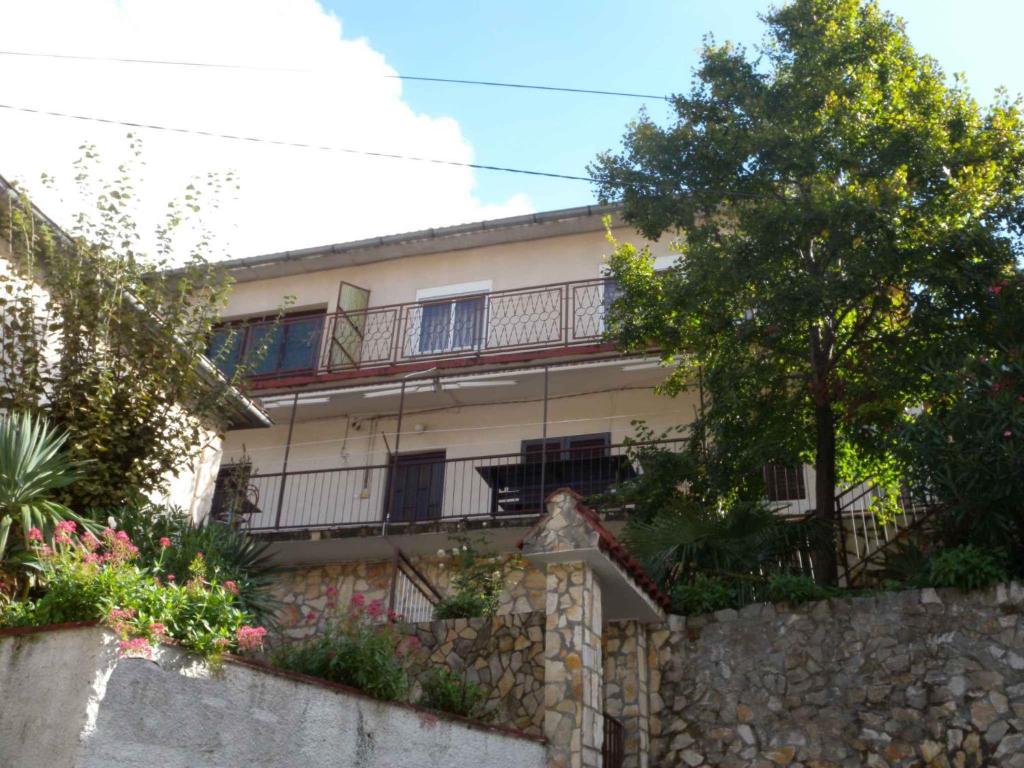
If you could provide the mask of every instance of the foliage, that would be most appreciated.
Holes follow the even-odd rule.
[[[450,669],[443,667],[436,667],[427,672],[422,681],[422,695],[418,703],[424,707],[478,720],[486,720],[491,717],[486,707],[488,696],[486,690],[456,674]]]
[[[935,587],[954,587],[964,590],[976,589],[1007,580],[1008,575],[1005,565],[1005,558],[1000,552],[988,551],[969,545],[961,546],[938,551],[929,560],[927,574],[928,585]]]
[[[393,701],[403,699],[409,688],[409,669],[420,646],[416,636],[403,637],[384,615],[385,609],[378,599],[366,605],[364,595],[355,594],[346,614],[323,632],[301,641],[282,645],[272,654],[272,663],[276,666],[351,686],[379,699]]]
[[[180,581],[162,581],[137,565],[138,549],[124,532],[106,528],[99,539],[87,531],[79,536],[74,521],[59,523],[50,544],[42,544],[42,533],[35,529],[31,536],[41,575],[41,594],[33,599],[0,605],[0,626],[39,625],[76,621],[102,621],[119,635],[122,653],[150,655],[151,643],[170,638],[214,661],[226,651],[257,649],[265,629],[251,626],[254,618],[240,606],[230,586],[210,580],[203,557],[197,555]]]
[[[904,432],[915,485],[927,491],[942,511],[936,522],[938,536],[947,548],[969,543],[984,549],[1004,548],[1011,553],[1010,569],[1017,575],[1024,575],[1024,362],[1021,331],[1024,326],[1024,279],[1018,274],[1015,279],[1002,281],[991,286],[998,308],[989,327],[987,346],[966,358],[948,354],[937,359],[931,370],[936,391],[917,418]]]
[[[54,500],[55,496],[78,478],[80,468],[68,459],[64,449],[67,436],[49,426],[46,421],[27,412],[0,414],[0,563],[3,563],[9,535],[12,530],[23,540],[25,548],[29,545],[29,531],[36,528],[49,533],[57,523],[68,518],[80,519],[64,506]]]
[[[236,529],[211,521],[195,524],[188,515],[177,508],[148,505],[141,507],[130,507],[112,511],[111,516],[139,547],[139,560],[156,575],[163,577],[185,574],[196,556],[201,554],[212,577],[222,583],[230,583],[237,592],[237,603],[262,625],[272,627],[279,602],[273,592],[274,575],[279,571],[270,561],[268,542],[261,542]],[[168,539],[172,545],[169,549],[161,543]]]
[[[16,271],[0,277],[0,408],[37,410],[42,402],[56,425],[69,434],[69,460],[83,464],[83,477],[65,489],[65,501],[78,511],[141,503],[148,495],[165,487],[167,477],[190,467],[209,442],[209,427],[222,424],[228,385],[203,365],[202,357],[210,330],[224,305],[229,284],[226,272],[206,260],[212,241],[196,219],[205,193],[220,194],[224,181],[213,175],[186,188],[183,201],[171,203],[156,230],[151,255],[135,218],[137,195],[132,180],[141,150],[139,140],[128,137],[135,163],[121,165],[116,179],[96,181],[92,176],[99,155],[88,145],[75,167],[77,185],[84,199],[94,198],[94,211],[78,215],[69,236],[59,231],[24,199],[12,203],[0,195],[0,233],[11,243]],[[174,272],[165,270],[177,257],[185,260]]]
[[[638,440],[629,442],[627,454],[642,470],[637,478],[621,485],[615,492],[618,499],[635,507],[623,536],[625,542],[653,576],[689,611],[706,600],[709,604],[735,607],[752,600],[759,585],[770,575],[799,568],[799,553],[806,553],[821,532],[814,520],[790,521],[778,516],[766,505],[755,482],[734,481],[732,474],[721,466],[725,463],[720,450],[694,435],[674,448],[650,442],[651,432],[642,424],[638,429]]]
[[[680,360],[663,389],[672,394],[692,385],[699,375],[710,400],[706,416],[710,436],[727,447],[740,470],[778,459],[805,458],[816,463],[816,498],[832,499],[837,481],[864,481],[868,470],[890,486],[897,472],[892,443],[894,430],[930,393],[932,378],[925,365],[937,352],[970,349],[984,334],[984,319],[994,308],[989,288],[1012,271],[1024,218],[1024,129],[1018,105],[1000,93],[985,110],[972,100],[961,79],[949,84],[935,61],[914,51],[900,20],[862,0],[795,0],[765,16],[769,34],[756,60],[736,46],[706,43],[691,92],[673,97],[677,121],[664,129],[643,115],[627,129],[622,154],[602,154],[592,168],[602,199],[622,199],[625,218],[651,239],[682,231],[675,247],[680,257],[667,273],[655,274],[649,252],[619,244],[610,262],[619,289],[610,318],[611,333],[628,349],[659,347],[667,361]],[[835,547],[823,539],[816,554],[817,573],[828,581],[836,576]],[[820,503],[818,517],[832,525],[832,504]]]
[[[764,588],[764,598],[769,602],[784,602],[796,605],[807,602],[826,599],[838,595],[838,590],[819,584],[813,579],[805,575],[787,574],[777,574],[769,578]]]
[[[470,618],[493,615],[497,610],[501,594],[504,588],[506,570],[512,564],[492,555],[484,555],[467,539],[455,539],[462,544],[452,549],[451,560],[451,581],[452,593],[438,602],[434,608],[434,618],[439,619]],[[446,551],[440,550],[438,556],[447,557]]]
[[[734,585],[719,577],[709,577],[703,574],[696,574],[690,582],[679,582],[671,589],[671,595],[673,612],[685,615],[693,615],[713,612],[730,608],[737,608],[741,606],[740,597]]]

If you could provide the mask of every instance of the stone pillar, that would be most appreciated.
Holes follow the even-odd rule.
[[[626,620],[607,624],[604,630],[604,664],[605,712],[622,723],[624,734],[624,768],[649,768],[650,740],[649,677],[647,625],[638,621]]]
[[[549,767],[554,768],[602,768],[603,720],[603,692],[601,588],[588,563],[578,562],[549,562],[546,567],[547,589],[545,648],[545,705],[544,734],[549,744]]]

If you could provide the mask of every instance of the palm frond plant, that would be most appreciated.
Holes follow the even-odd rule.
[[[34,529],[47,533],[59,522],[70,519],[86,527],[92,527],[89,523],[62,504],[54,500],[60,490],[69,486],[80,477],[80,465],[70,460],[64,450],[67,435],[48,424],[46,420],[27,412],[0,415],[0,564],[4,563],[8,550],[14,548],[10,533],[17,532],[26,549]]]

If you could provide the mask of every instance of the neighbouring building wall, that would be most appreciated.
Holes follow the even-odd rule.
[[[536,736],[542,735],[544,712],[544,638],[545,616],[541,611],[521,614],[509,614],[478,618],[427,622],[407,626],[407,631],[419,638],[425,653],[423,664],[425,671],[442,665],[489,692],[487,707],[492,723],[517,729]],[[412,701],[418,700],[420,688],[418,681],[411,694]]]
[[[815,766],[1024,766],[1024,585],[1013,584],[969,593],[928,589],[814,603],[797,609],[761,604],[700,617],[671,617],[667,625],[650,629],[652,766]]]
[[[449,768],[542,768],[546,761],[544,745],[540,741],[411,707],[377,701],[349,689],[273,673],[264,668],[227,661],[217,673],[175,648],[161,647],[157,663],[139,659],[116,659],[109,632],[96,628],[65,631],[41,631],[25,636],[0,636],[0,688],[4,697],[0,723],[0,765],[57,768],[151,768],[213,768],[217,766],[300,766],[314,768],[348,765],[369,768],[421,768],[432,764]]]
[[[183,467],[177,474],[168,473],[164,491],[153,494],[152,501],[177,507],[188,514],[193,521],[199,522],[208,514],[211,503],[222,456],[222,438],[217,430],[206,428],[202,440],[202,447],[192,465]],[[183,418],[194,418],[179,408]]]
[[[362,594],[367,601],[388,599],[393,567],[391,560],[369,562],[357,561],[285,570],[276,577],[275,595],[283,603],[278,618],[285,639],[300,639],[321,631],[347,607],[353,594]],[[544,610],[546,581],[545,573],[517,558],[507,572],[506,585],[499,602],[498,615],[528,613]],[[413,558],[416,566],[441,594],[449,594],[451,573],[447,558]]]

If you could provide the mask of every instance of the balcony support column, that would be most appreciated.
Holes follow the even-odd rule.
[[[546,496],[546,463],[547,447],[548,425],[549,390],[549,365],[544,365],[544,390],[542,424],[542,440],[541,463],[540,492],[539,497],[542,503]]]
[[[293,399],[286,442],[281,474],[281,479],[278,498],[275,527],[280,528],[287,475],[288,464],[296,416],[299,393],[296,392]]]
[[[382,535],[386,536],[392,511],[394,491],[394,481],[397,467],[401,438],[404,410],[404,404],[407,382],[405,378],[401,381],[399,407],[397,416],[395,440],[395,447],[389,462],[390,467],[389,471],[390,476],[386,484],[387,492],[382,529]]]

